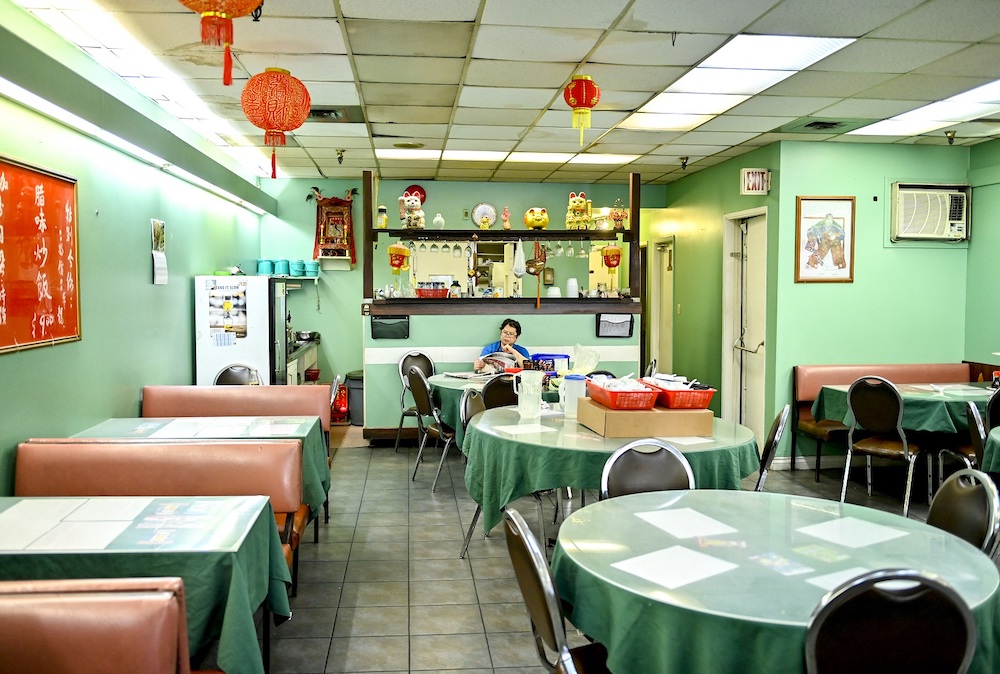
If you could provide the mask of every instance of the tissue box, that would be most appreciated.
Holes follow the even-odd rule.
[[[657,407],[649,410],[612,410],[588,398],[581,398],[578,403],[577,422],[605,437],[671,437],[702,436],[709,437],[713,435],[714,412],[706,409],[669,409]]]

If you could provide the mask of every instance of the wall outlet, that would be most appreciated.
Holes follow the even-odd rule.
[[[464,209],[463,212],[463,219],[468,220],[470,219],[470,210],[468,209]]]

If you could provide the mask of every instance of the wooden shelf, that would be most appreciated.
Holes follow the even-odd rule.
[[[629,230],[556,230],[552,229],[538,230],[517,229],[505,230],[489,230],[469,229],[465,230],[407,229],[375,229],[375,235],[385,234],[391,237],[407,240],[438,240],[461,241],[472,240],[474,235],[481,241],[553,240],[617,240],[620,235],[628,242],[631,234]]]
[[[400,298],[367,302],[362,307],[362,314],[375,316],[394,315],[496,315],[515,313],[560,314],[641,313],[641,304],[630,298],[595,298],[579,299],[542,297],[539,310],[535,308],[536,297],[516,298],[444,298],[440,299]]]

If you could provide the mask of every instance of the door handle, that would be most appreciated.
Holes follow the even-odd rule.
[[[744,346],[742,338],[735,344],[733,348],[737,350],[752,354],[756,354],[762,346],[764,346],[765,341],[763,340],[752,350]]]

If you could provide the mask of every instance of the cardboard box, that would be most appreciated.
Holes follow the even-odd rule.
[[[605,437],[660,437],[713,436],[714,413],[707,409],[670,409],[655,407],[651,410],[612,410],[588,398],[580,398],[578,406],[577,417],[578,422]]]

